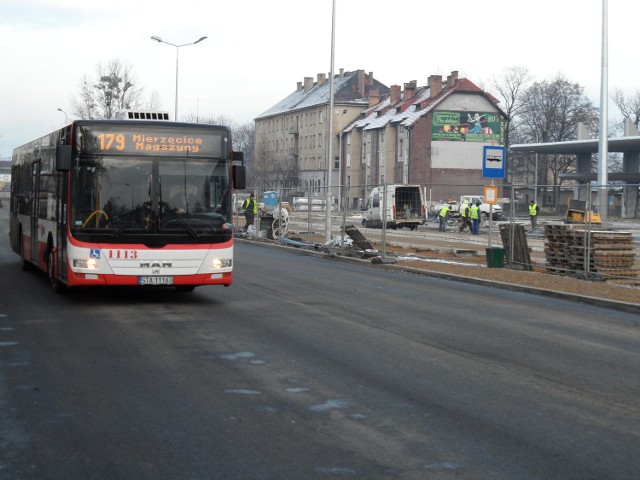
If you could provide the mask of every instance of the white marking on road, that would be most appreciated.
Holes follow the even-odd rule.
[[[225,393],[229,394],[248,395],[260,395],[262,392],[256,390],[244,389],[225,389]]]
[[[318,404],[308,407],[309,410],[316,412],[322,412],[331,410],[336,409],[342,409],[347,408],[350,404],[349,402],[342,400],[329,400],[322,404]]]
[[[300,393],[307,392],[311,389],[304,387],[290,387],[292,388],[288,388],[285,390],[289,393]]]
[[[18,345],[18,342],[11,342],[7,341],[9,342],[0,342],[0,347],[6,347]]]
[[[251,352],[238,352],[236,353],[223,354],[219,356],[221,359],[235,361],[241,359],[254,358],[255,354]]]

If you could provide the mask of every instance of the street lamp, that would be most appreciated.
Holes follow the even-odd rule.
[[[65,125],[68,124],[68,118],[67,113],[60,108],[58,108],[56,109],[65,115]]]
[[[325,229],[325,240],[327,243],[331,241],[331,208],[332,204],[331,185],[331,181],[333,154],[333,144],[334,102],[334,67],[335,45],[335,17],[336,1],[333,0],[332,13],[331,53],[330,72],[329,124],[328,146],[327,157],[327,180]]]
[[[176,121],[178,121],[178,83],[179,61],[179,48],[185,46],[194,45],[208,38],[209,37],[204,36],[193,42],[178,45],[168,42],[157,36],[151,36],[150,38],[155,41],[159,43],[164,43],[171,46],[176,47],[176,69],[175,96],[174,119]]]

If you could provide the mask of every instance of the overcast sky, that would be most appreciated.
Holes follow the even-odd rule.
[[[94,78],[97,65],[114,58],[131,65],[139,86],[148,94],[156,91],[164,110],[174,114],[176,48],[150,40],[152,34],[174,44],[185,44],[207,35],[208,40],[179,49],[179,115],[226,116],[238,124],[247,123],[296,89],[296,82],[330,70],[332,0],[111,0],[107,3],[88,0],[0,0],[0,158],[9,159],[14,148],[64,125],[66,115],[73,119],[71,98],[77,94],[83,76]],[[550,80],[559,74],[585,87],[585,93],[599,106],[601,66],[602,0],[494,0],[487,2],[446,2],[431,0],[336,0],[335,72],[363,69],[388,86],[416,80],[422,86],[431,74],[447,75],[454,70],[485,88],[508,67],[525,66],[537,81]],[[633,0],[609,0],[609,57],[608,66],[610,90],[617,87],[633,94],[640,87],[640,68],[638,26],[640,2]],[[610,106],[609,118],[620,115]]]

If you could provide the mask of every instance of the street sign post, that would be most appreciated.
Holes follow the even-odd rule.
[[[483,149],[483,178],[498,178],[505,179],[506,148],[501,146],[489,146],[485,145]]]

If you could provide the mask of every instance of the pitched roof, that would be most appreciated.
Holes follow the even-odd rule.
[[[279,102],[258,116],[257,115],[256,120],[285,113],[301,110],[329,103],[330,91],[330,83],[328,79],[323,82],[315,82],[312,87],[307,91],[303,88],[299,88]],[[368,96],[370,91],[377,89],[382,96],[389,92],[389,88],[375,79],[369,78],[365,88],[364,96],[359,90],[358,83],[358,71],[353,71],[334,76],[334,103],[350,103],[365,106],[369,104]]]
[[[439,94],[432,98],[430,86],[417,87],[414,95],[409,99],[399,101],[392,105],[390,95],[383,99],[379,104],[364,111],[361,116],[345,128],[344,133],[356,129],[371,130],[385,127],[389,124],[399,124],[406,127],[410,127],[422,117],[430,113],[447,98],[454,93],[473,93],[482,95],[493,104],[502,114],[507,116],[497,105],[498,101],[496,98],[484,91],[466,78],[458,79],[452,86],[444,86]]]

